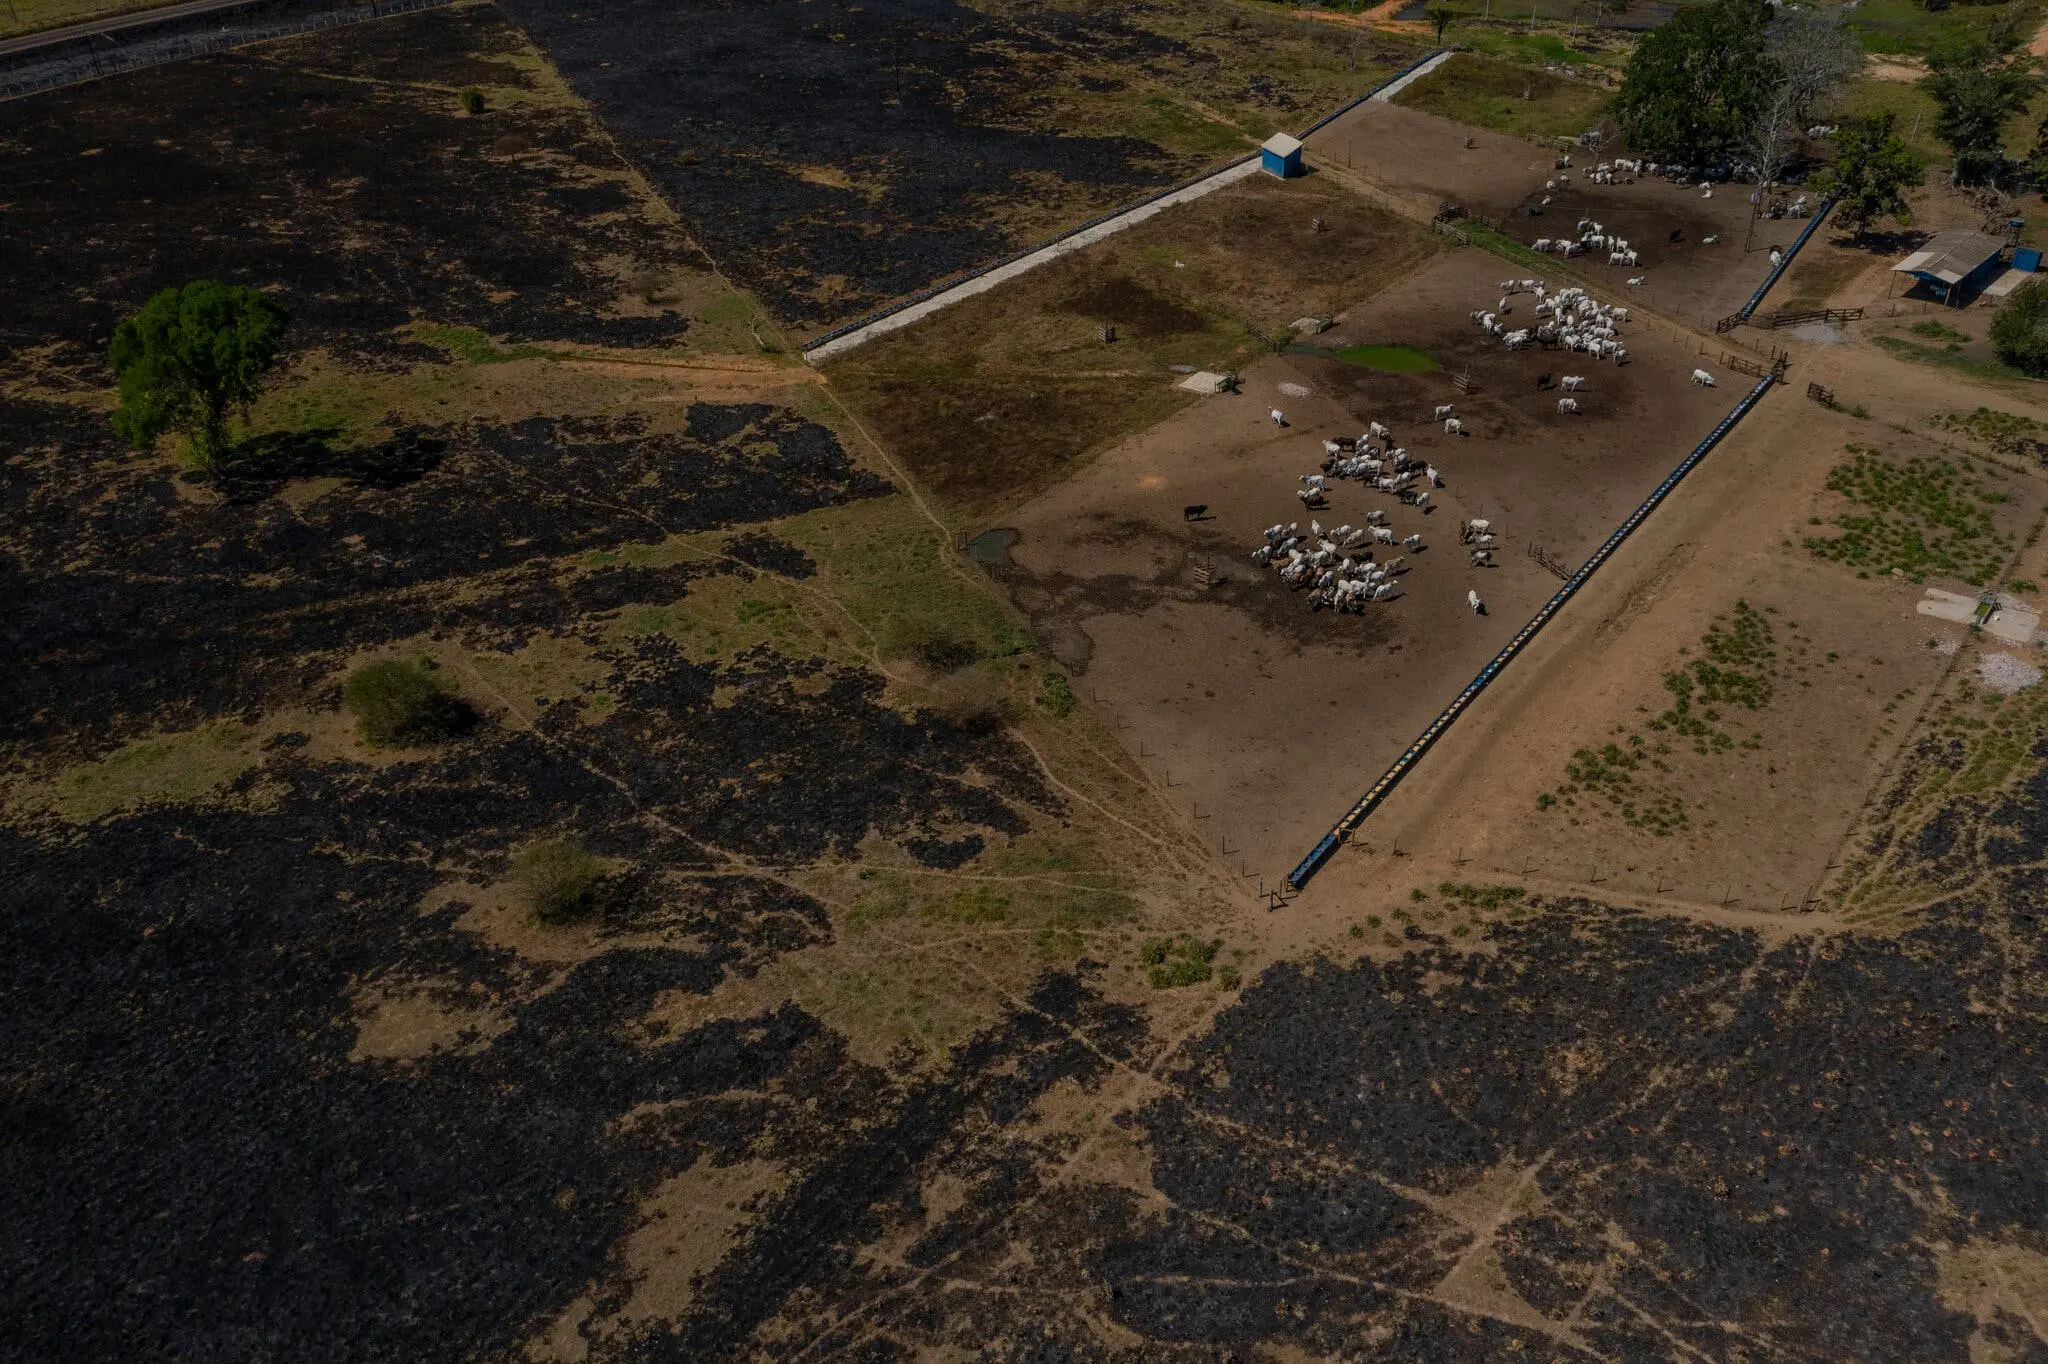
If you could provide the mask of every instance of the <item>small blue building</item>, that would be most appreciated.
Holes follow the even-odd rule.
[[[1262,169],[1276,177],[1287,178],[1300,175],[1302,171],[1301,157],[1303,146],[1301,141],[1285,133],[1276,133],[1263,144],[1261,150]]]
[[[1928,289],[1932,296],[1950,306],[1966,306],[2004,271],[2002,256],[2007,244],[2001,239],[1969,230],[1951,230],[1935,233],[1922,250],[1913,253],[1892,268],[1893,272],[1906,274]]]

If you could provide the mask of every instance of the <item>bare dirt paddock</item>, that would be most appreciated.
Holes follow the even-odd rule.
[[[1589,217],[1620,233],[1639,251],[1640,263],[1634,268],[1610,266],[1602,253],[1555,261],[1550,271],[1584,277],[1709,331],[1714,320],[1737,310],[1770,271],[1769,249],[1791,243],[1805,219],[1764,219],[1749,234],[1749,185],[1719,185],[1707,199],[1700,190],[1646,177],[1632,184],[1598,185],[1585,181],[1584,170],[1621,149],[1573,153],[1569,183],[1547,192],[1545,185],[1556,177],[1555,153],[1530,143],[1396,105],[1370,102],[1336,120],[1308,141],[1311,165],[1407,202],[1412,211],[1454,201],[1469,212],[1504,222],[1508,238],[1525,247],[1540,238],[1574,235],[1578,220]],[[1624,281],[1637,276],[1645,283],[1631,290]]]
[[[1737,375],[1718,390],[1690,385],[1693,348],[1639,324],[1623,330],[1634,359],[1625,369],[1566,352],[1508,352],[1470,323],[1470,308],[1494,305],[1506,266],[1490,255],[1466,250],[1443,258],[1404,284],[1353,308],[1321,341],[1413,345],[1477,382],[1476,396],[1459,395],[1446,372],[1394,374],[1292,353],[1249,370],[1242,395],[1214,397],[1108,452],[1082,474],[1023,507],[1010,523],[1021,535],[1005,573],[1016,600],[1093,697],[1118,717],[1130,747],[1189,808],[1207,837],[1274,881],[1559,584],[1529,553],[1532,543],[1569,567],[1578,564],[1738,399]],[[1407,554],[1402,597],[1359,616],[1309,611],[1304,598],[1248,559],[1262,528],[1277,521],[1362,524],[1372,508],[1384,509],[1400,537],[1420,531],[1425,547]],[[1328,509],[1305,514],[1293,492],[1323,457],[1323,437],[1359,433],[1372,418],[1389,423],[1403,446],[1438,466],[1445,483],[1429,516],[1349,481],[1335,484]],[[1457,539],[1460,520],[1486,516],[1506,534],[1498,568],[1472,569]],[[1582,414],[1567,417],[1535,382],[1541,373],[1586,375]],[[1431,413],[1454,401],[1468,434],[1447,437]],[[1490,613],[1477,618],[1466,607],[1466,590],[1478,589]],[[1209,519],[1184,522],[1184,506],[1207,504]],[[1277,405],[1291,423],[1281,430],[1267,416]],[[1200,565],[1215,579],[1206,591],[1196,581]]]

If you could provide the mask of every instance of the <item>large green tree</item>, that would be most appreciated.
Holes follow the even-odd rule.
[[[119,382],[120,403],[111,417],[115,430],[138,450],[146,450],[167,430],[185,436],[195,463],[210,476],[218,473],[230,449],[228,422],[231,411],[255,400],[264,376],[279,362],[279,342],[289,322],[289,311],[255,289],[202,279],[155,295],[134,317],[118,325],[108,355]]]
[[[1875,220],[1889,216],[1903,225],[1911,221],[1905,191],[1924,182],[1924,166],[1896,133],[1896,114],[1887,112],[1848,120],[1833,135],[1836,151],[1834,161],[1815,181],[1816,187],[1838,196],[1837,218],[1850,224],[1856,236],[1863,236]]]
[[[2030,55],[2023,50],[2017,6],[2009,6],[1991,19],[1945,36],[1928,54],[1929,73],[1919,84],[1938,106],[1933,132],[1954,152],[1952,183],[1967,184],[2000,180],[2009,167],[2003,139],[2006,126],[2027,108],[2042,85]]]
[[[1685,9],[1643,39],[1629,61],[1613,110],[1631,149],[1664,160],[1700,165],[1715,159],[1742,135],[1781,78],[1765,44],[1772,9],[1764,0],[1716,0],[1710,5]]]
[[[2048,282],[2037,279],[2028,282],[2015,291],[1993,316],[1989,337],[1997,354],[2008,363],[2036,376],[2048,375]]]

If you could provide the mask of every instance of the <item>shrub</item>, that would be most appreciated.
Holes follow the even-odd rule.
[[[942,675],[957,672],[976,662],[981,656],[981,650],[946,622],[915,616],[887,621],[882,632],[883,653],[891,657],[908,657],[932,673]]]
[[[1154,939],[1144,944],[1141,950],[1141,961],[1148,966],[1147,979],[1153,989],[1177,988],[1210,980],[1215,973],[1212,963],[1222,941],[1201,941],[1185,933],[1172,938]],[[1233,968],[1226,967],[1234,983],[1237,974]]]
[[[474,88],[469,88],[462,91],[460,96],[462,107],[470,116],[481,116],[486,110],[486,101],[482,92]]]
[[[1077,701],[1067,679],[1060,672],[1048,670],[1044,676],[1041,691],[1035,702],[1045,709],[1054,719],[1063,719],[1072,711]]]
[[[551,925],[571,923],[586,917],[596,908],[597,894],[604,875],[601,864],[577,838],[570,836],[531,844],[514,857],[511,871],[537,921]]]
[[[356,715],[364,741],[377,746],[409,746],[456,737],[473,726],[478,718],[475,710],[430,674],[429,665],[387,661],[359,667],[344,681],[343,703]]]

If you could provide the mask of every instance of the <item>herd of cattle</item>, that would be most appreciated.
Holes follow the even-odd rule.
[[[1369,603],[1390,601],[1401,595],[1397,580],[1407,571],[1405,554],[1380,561],[1379,550],[1416,552],[1424,547],[1420,531],[1401,538],[1381,508],[1367,511],[1364,526],[1339,525],[1327,530],[1312,516],[1304,533],[1299,522],[1274,524],[1263,531],[1263,542],[1250,555],[1256,563],[1274,568],[1287,586],[1306,590],[1309,609],[1361,613]],[[1296,495],[1308,512],[1326,508],[1333,481],[1351,480],[1427,515],[1433,490],[1444,486],[1440,470],[1396,444],[1390,428],[1375,419],[1359,436],[1326,438],[1319,472],[1301,475]],[[1461,540],[1474,567],[1492,566],[1498,538],[1486,520],[1471,520],[1461,525]],[[1457,434],[1463,427],[1449,403],[1435,408],[1435,419],[1443,423],[1447,434]],[[1481,609],[1476,594],[1470,594],[1474,611]]]

